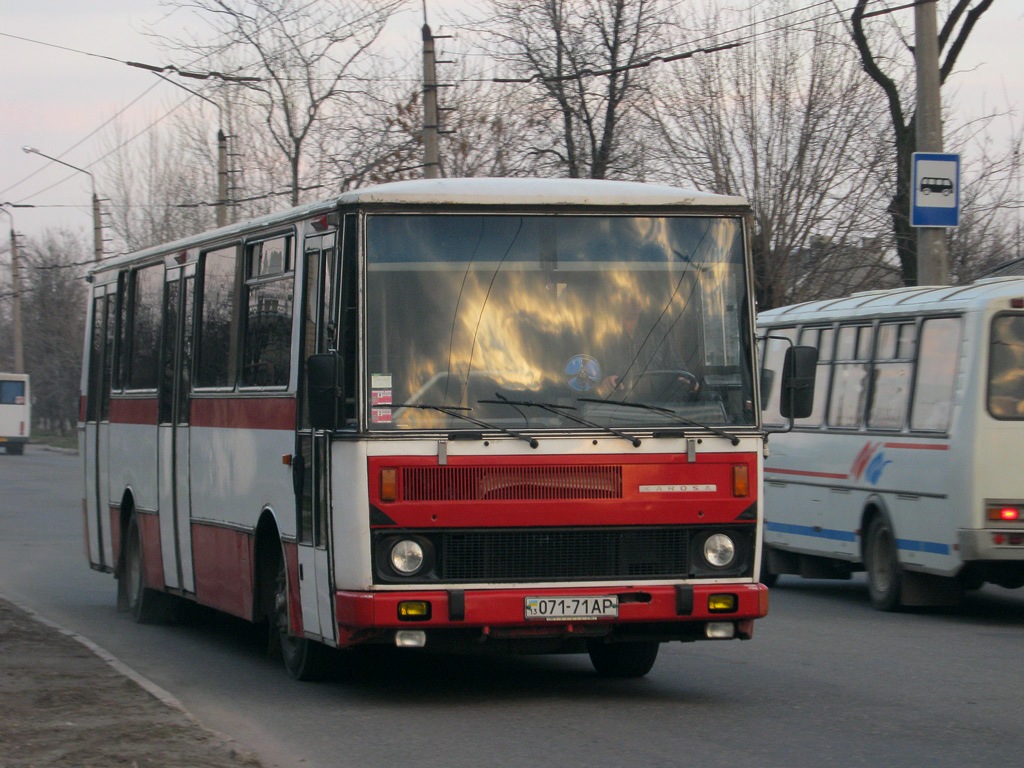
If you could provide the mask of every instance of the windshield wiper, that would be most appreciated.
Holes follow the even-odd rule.
[[[613,428],[580,418],[565,412],[569,410],[576,410],[574,406],[569,406],[521,400],[512,400],[496,392],[496,400],[478,400],[482,404],[490,404],[501,403],[516,407],[534,407],[542,409],[580,424],[590,427],[603,430],[615,436],[628,441],[636,448],[642,444],[639,438],[622,432]]]
[[[733,446],[738,445],[740,441],[738,437],[720,429],[691,420],[681,416],[671,409],[665,408],[644,403],[615,400],[608,400],[597,398],[582,398],[576,398],[581,402],[595,403],[637,408],[666,415],[681,423],[689,426],[706,430],[716,435],[729,440]]]
[[[537,448],[539,444],[536,439],[505,427],[490,424],[458,411],[471,411],[471,408],[456,406],[442,406],[431,404],[391,404],[390,409],[408,408],[437,411],[452,417],[461,419],[488,430],[497,431],[528,443],[531,448]]]

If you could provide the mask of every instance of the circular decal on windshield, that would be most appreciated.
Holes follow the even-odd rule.
[[[602,374],[601,367],[597,360],[590,356],[581,354],[573,357],[568,361],[564,369],[568,386],[577,392],[587,392],[596,387],[602,381]]]

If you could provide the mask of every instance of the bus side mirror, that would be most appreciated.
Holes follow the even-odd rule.
[[[811,415],[813,408],[815,381],[818,355],[816,347],[804,346],[792,346],[785,351],[781,389],[780,410],[782,417],[790,419],[806,418]]]
[[[344,365],[339,355],[335,353],[312,354],[307,360],[307,391],[310,420],[312,427],[317,430],[335,431],[338,427],[338,418],[339,404],[345,400],[342,386]]]

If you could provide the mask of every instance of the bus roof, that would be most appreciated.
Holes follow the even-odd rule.
[[[777,308],[758,313],[758,324],[797,323],[810,322],[842,317],[866,317],[902,314],[924,310],[952,310],[983,306],[993,300],[1024,299],[1024,277],[982,278],[968,285],[906,287],[888,290],[870,291],[853,294],[847,297],[814,301]]]
[[[470,205],[496,207],[555,206],[622,208],[679,206],[686,207],[733,209],[748,207],[746,199],[738,196],[719,195],[663,185],[611,180],[482,177],[409,180],[380,184],[344,192],[336,197],[269,214],[106,260],[92,267],[90,271],[101,271],[124,263],[199,246],[205,243],[232,239],[252,231],[324,214],[340,206],[367,205],[395,206],[450,205]]]
[[[483,177],[479,178],[413,180],[383,184],[343,193],[337,201],[342,204],[364,203],[371,204],[437,204],[518,205],[639,206],[675,205],[720,207],[746,206],[746,200],[742,197],[719,195],[668,186],[625,181],[581,179],[507,178]]]

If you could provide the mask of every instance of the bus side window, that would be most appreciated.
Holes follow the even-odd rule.
[[[203,254],[200,262],[199,275],[201,296],[199,309],[200,319],[196,344],[196,357],[194,383],[196,387],[234,387],[237,355],[237,281],[238,247],[234,245]]]
[[[159,376],[159,359],[161,332],[161,317],[164,277],[164,265],[160,263],[134,271],[132,281],[129,340],[127,388],[136,390],[145,389],[156,389]]]
[[[886,322],[879,325],[872,382],[872,389],[867,424],[868,428],[899,430],[904,426],[909,400],[913,368],[915,325],[910,322]]]
[[[846,325],[839,328],[836,344],[835,360],[828,421],[829,426],[843,428],[858,428],[861,424],[867,399],[868,383],[868,372],[871,354],[871,343],[872,327],[865,325]]]
[[[241,387],[283,387],[288,385],[291,363],[291,345],[293,313],[293,288],[294,276],[291,251],[292,237],[279,237],[249,245],[246,250],[246,310]]]
[[[827,402],[833,350],[834,329],[830,327],[822,328],[804,328],[801,332],[799,344],[818,348],[818,361],[815,382],[813,409],[810,416],[804,419],[796,420],[795,426],[810,427],[820,427],[823,421]]]
[[[796,336],[796,328],[769,328],[765,330],[765,337],[761,343],[761,369],[762,407],[764,414],[764,422],[766,426],[783,426],[788,422],[781,414],[780,404],[783,361],[786,353]]]
[[[1018,419],[1024,418],[1024,315],[1002,315],[993,319],[991,333],[988,384],[988,409],[994,417]]]
[[[953,396],[962,335],[962,323],[960,318],[935,318],[924,320],[921,325],[919,350],[910,426],[912,430],[943,431],[949,429]]]

